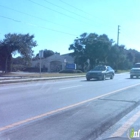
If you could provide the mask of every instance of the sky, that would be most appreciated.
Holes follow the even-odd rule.
[[[70,53],[71,51],[68,50],[70,44],[72,44],[75,38],[79,37],[82,33],[86,32],[88,33],[107,34],[109,38],[117,42],[117,35],[118,25],[120,25],[119,44],[125,45],[127,49],[135,49],[140,51],[140,41],[139,37],[140,29],[140,0],[0,0],[0,40],[4,39],[4,35],[8,33],[19,33],[26,34],[28,33],[35,36],[34,40],[38,41],[37,42],[38,46],[33,49],[35,55],[41,50],[47,49],[62,54]]]

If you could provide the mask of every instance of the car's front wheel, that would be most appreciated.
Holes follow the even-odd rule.
[[[133,79],[133,76],[131,74],[130,78]]]
[[[90,82],[90,78],[86,78],[88,82],[89,80]]]
[[[113,73],[112,75],[111,73],[110,79],[113,79],[114,77]]]
[[[102,78],[102,80],[105,80],[106,78],[105,73]]]

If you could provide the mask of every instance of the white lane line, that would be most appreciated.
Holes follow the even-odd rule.
[[[117,130],[117,131],[113,133],[110,137],[121,137],[125,132],[129,130],[133,123],[134,124],[140,117],[140,111],[135,114],[129,119],[118,129]]]
[[[77,86],[73,86],[61,88],[58,90],[63,90],[67,89],[74,88],[82,86],[83,85],[75,85]]]

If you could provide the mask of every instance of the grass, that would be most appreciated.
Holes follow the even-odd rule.
[[[115,73],[121,73],[130,72],[130,70],[119,70]]]
[[[40,73],[35,73],[21,72],[11,72],[13,73],[2,74],[1,72],[0,77],[9,77],[10,78],[11,77],[26,78],[39,78],[40,77]],[[48,77],[57,77],[68,76],[83,75],[83,76],[87,74],[85,73],[41,73],[41,77],[45,77],[43,78]],[[119,70],[115,73],[119,73],[117,74],[121,73],[130,72],[130,70]],[[5,78],[7,79],[9,78]]]
[[[0,76],[3,77],[12,77],[27,78],[36,78],[40,77],[40,73],[23,73],[16,72],[12,73],[2,74]],[[81,75],[85,75],[85,73],[41,73],[41,77],[55,77],[70,76]]]

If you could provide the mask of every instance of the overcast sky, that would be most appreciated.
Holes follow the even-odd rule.
[[[120,40],[119,44],[124,44],[128,50],[130,48],[140,50],[140,35],[139,37],[140,29],[140,0],[0,0],[0,39],[3,39],[5,34],[10,33],[34,34],[38,45],[35,49],[34,47],[35,55],[40,50],[44,49],[48,49],[52,50],[61,54],[69,53],[70,51],[68,50],[69,46],[73,41],[77,37],[84,32],[91,33],[103,34],[107,34],[109,38],[114,40],[116,43],[117,39],[117,29],[120,24]]]

